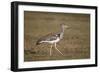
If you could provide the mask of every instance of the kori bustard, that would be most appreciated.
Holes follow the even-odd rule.
[[[64,55],[63,54],[60,50],[59,51],[56,45],[62,38],[63,40],[64,32],[65,28],[68,28],[68,26],[64,24],[61,24],[61,31],[55,34],[49,34],[40,38],[36,43],[36,45],[42,44],[43,43],[47,43],[51,44],[50,51],[50,57],[52,54],[52,50],[53,44],[55,48],[60,54]]]

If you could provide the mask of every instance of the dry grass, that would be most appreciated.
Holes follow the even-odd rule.
[[[66,14],[62,13],[51,13],[47,12],[49,13],[43,12],[30,12],[26,11],[24,12],[25,18],[24,16],[25,24],[24,29],[25,27],[24,33],[25,31],[24,36],[24,41],[25,39],[24,45],[25,49],[24,50],[24,61],[34,61],[51,60],[62,60],[67,59],[65,60],[74,59],[83,59],[90,58],[90,15],[88,14],[78,14],[64,13]],[[60,24],[61,24],[63,23],[69,26],[69,28],[65,30],[64,36],[63,40],[60,41],[57,46],[59,49],[64,55],[65,56],[63,56],[53,48],[53,55],[51,56],[49,55],[49,51],[50,45],[45,43],[45,44],[38,45],[37,47],[36,42],[40,37],[41,37],[49,33],[52,33],[59,32],[60,28]]]

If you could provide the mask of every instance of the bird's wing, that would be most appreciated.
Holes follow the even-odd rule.
[[[37,42],[38,45],[41,41],[49,41],[56,40],[58,35],[59,34],[55,34],[52,33],[48,34],[40,38]]]
[[[49,33],[51,34],[48,34],[40,38],[42,42],[43,41],[48,40],[48,41],[53,40],[55,40],[57,37],[56,38],[57,34]]]
[[[48,37],[44,40],[49,41],[56,40],[57,38],[57,36],[55,35],[50,36],[52,37]]]

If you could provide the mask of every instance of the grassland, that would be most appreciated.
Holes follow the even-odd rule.
[[[80,59],[85,59],[90,58],[90,15],[88,14],[82,14],[66,13],[57,13],[41,12],[37,12],[25,11],[24,14],[24,45],[24,61],[36,61],[53,60],[63,60]],[[47,44],[45,43],[37,46],[36,43],[37,40],[41,37],[47,34],[52,33],[59,32],[60,30],[60,24],[65,24],[69,26],[69,28],[65,30],[64,37],[57,45],[58,49],[65,55],[63,56],[53,48],[52,56],[49,55],[49,52],[50,44]]]

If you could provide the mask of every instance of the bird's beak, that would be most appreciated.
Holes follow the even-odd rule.
[[[65,26],[65,28],[69,28],[69,26]]]

